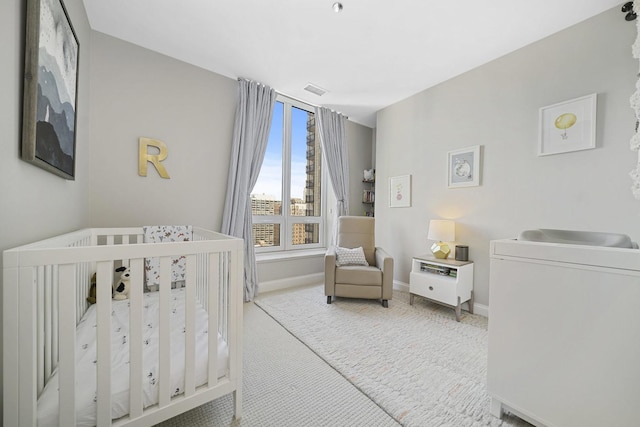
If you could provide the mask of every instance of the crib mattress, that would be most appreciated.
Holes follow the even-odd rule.
[[[91,306],[78,324],[76,331],[76,421],[78,426],[96,426],[96,416],[96,306]],[[129,300],[113,301],[111,342],[112,356],[112,420],[129,414]],[[158,403],[158,330],[159,292],[144,293],[143,365],[144,369],[143,392],[143,402],[144,408]],[[185,295],[184,288],[172,289],[171,316],[171,389],[174,395],[182,394],[184,389],[185,329]],[[196,366],[195,373],[196,387],[205,384],[207,380],[208,360],[208,315],[201,305],[197,304],[196,321]],[[56,371],[45,387],[38,400],[38,426],[56,426],[58,422],[58,376]],[[218,377],[225,376],[228,365],[228,348],[226,343],[218,333]]]

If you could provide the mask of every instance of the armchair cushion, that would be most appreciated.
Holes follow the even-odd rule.
[[[382,271],[376,267],[370,266],[344,266],[336,268],[335,277],[335,283],[356,285],[365,286],[371,286],[382,287]]]
[[[366,259],[364,251],[362,247],[358,247],[351,249],[349,248],[337,247],[335,248],[336,258],[336,266],[355,265],[368,266],[369,264]]]

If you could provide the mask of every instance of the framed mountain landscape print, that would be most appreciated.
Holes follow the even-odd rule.
[[[75,167],[78,67],[79,43],[62,0],[27,0],[23,113],[22,146],[21,156],[24,160],[69,180],[75,179]]]

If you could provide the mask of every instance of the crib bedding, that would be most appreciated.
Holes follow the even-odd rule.
[[[79,323],[76,330],[76,421],[78,426],[95,426],[96,422],[96,309],[95,305],[89,308]],[[111,338],[112,360],[112,420],[129,414],[129,300],[112,301],[112,331]],[[144,369],[143,392],[143,403],[144,407],[156,404],[158,400],[158,330],[159,292],[144,293],[143,362]],[[185,333],[185,297],[184,287],[171,290],[171,372],[170,376],[173,395],[183,394],[184,385]],[[206,383],[208,366],[208,315],[201,305],[197,303],[196,320],[196,360],[195,373],[196,387]],[[58,415],[58,376],[56,371],[38,399],[38,426],[56,426]],[[218,333],[218,378],[225,376],[228,366],[228,347],[223,338]]]

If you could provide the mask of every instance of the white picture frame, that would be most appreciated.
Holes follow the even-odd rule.
[[[389,177],[389,208],[411,207],[411,175],[402,175],[402,176]]]
[[[447,182],[448,188],[466,187],[479,186],[481,170],[480,163],[480,145],[449,151],[447,157],[448,161],[447,174],[448,172]]]
[[[539,127],[538,156],[544,156],[596,148],[596,119],[597,93],[588,95],[540,108],[539,113]]]

